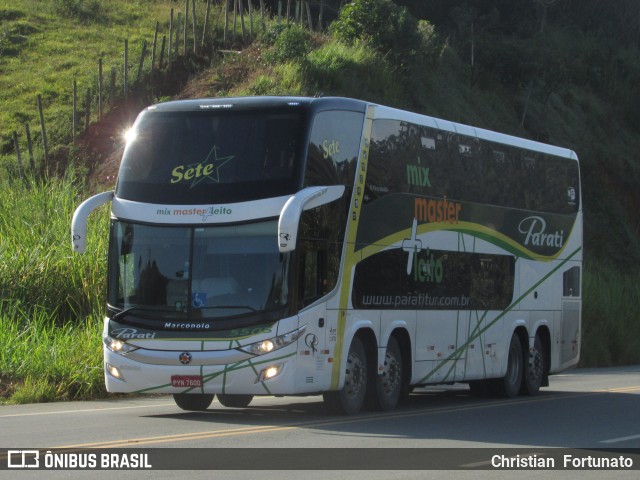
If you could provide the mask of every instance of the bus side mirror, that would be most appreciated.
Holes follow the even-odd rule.
[[[80,204],[75,211],[72,219],[71,230],[72,248],[74,252],[80,253],[84,253],[86,249],[87,218],[90,213],[97,208],[109,202],[113,199],[114,194],[113,190],[112,191],[104,192],[91,197]]]
[[[342,197],[345,190],[345,186],[323,186],[319,187],[307,187],[289,198],[285,204],[281,212],[278,225],[278,246],[280,253],[289,252],[295,250],[298,228],[301,215],[303,210],[308,210],[334,201]]]

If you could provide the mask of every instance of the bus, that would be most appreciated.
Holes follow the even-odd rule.
[[[100,205],[111,203],[106,312],[103,332],[105,381],[108,392],[171,394],[180,408],[190,411],[207,410],[215,396],[224,407],[246,407],[255,396],[321,395],[329,411],[351,415],[364,408],[392,410],[417,387],[440,384],[468,383],[472,393],[512,396],[536,394],[552,374],[577,365],[580,353],[581,313],[582,221],[579,163],[574,151],[349,98],[250,97],[170,101],[142,110],[128,133],[115,190],[91,197],[78,207],[71,222],[73,251],[85,252],[88,214]]]

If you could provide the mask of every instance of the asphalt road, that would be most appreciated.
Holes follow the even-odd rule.
[[[238,470],[212,471],[163,470],[127,472],[102,471],[84,472],[64,470],[41,472],[22,470],[0,470],[0,478],[108,478],[204,478],[353,478],[513,478],[518,471],[496,468],[485,470],[495,454],[546,457],[551,448],[574,449],[640,449],[640,366],[619,368],[569,371],[551,378],[551,385],[536,396],[505,399],[472,397],[465,385],[420,389],[412,394],[409,402],[392,412],[365,412],[352,417],[331,416],[324,408],[321,397],[255,398],[250,407],[239,409],[225,408],[215,400],[207,412],[184,412],[175,405],[171,397],[159,396],[88,402],[77,402],[0,407],[0,455],[5,466],[8,449],[94,449],[98,452],[124,448],[134,452],[170,447],[161,460],[183,462],[199,447],[204,454],[224,455],[224,460],[238,462]],[[412,449],[421,449],[436,462],[449,455],[446,465],[453,464],[452,470],[405,470],[396,467],[411,455]],[[586,468],[559,472],[530,469],[523,473],[529,478],[603,478],[603,472]],[[302,470],[272,470],[270,452],[278,458],[296,457],[294,465],[310,464]],[[349,471],[349,461],[372,468],[379,461],[390,462],[387,470]],[[639,478],[638,470],[606,471],[606,478]],[[323,470],[322,463],[339,469]]]

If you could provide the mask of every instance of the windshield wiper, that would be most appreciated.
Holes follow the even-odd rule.
[[[114,314],[111,318],[111,320],[116,321],[120,320],[122,318],[126,317],[128,314],[137,309],[141,309],[138,307],[130,307],[125,309],[124,309]]]
[[[265,312],[261,310],[257,310],[256,308],[246,305],[215,305],[217,306],[206,307],[208,310],[209,308],[216,309],[244,309],[248,310],[252,313],[257,315],[263,320],[270,321],[269,315]]]
[[[208,307],[205,308],[224,309],[245,309],[249,310],[254,313],[259,313],[258,310],[253,307],[249,306],[239,305],[218,305],[214,306]]]

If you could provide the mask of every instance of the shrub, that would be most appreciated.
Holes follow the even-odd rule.
[[[359,41],[365,41],[384,54],[389,54],[395,58],[396,62],[402,64],[415,53],[415,49],[421,42],[421,36],[418,29],[418,22],[405,7],[398,6],[389,0],[355,0],[342,8],[339,18],[330,26],[333,35],[338,39],[352,45]]]
[[[98,0],[54,0],[54,6],[55,12],[61,16],[76,18],[78,20],[83,23],[104,23],[106,17],[104,9],[101,2]]]
[[[299,26],[290,24],[277,29],[274,34],[273,46],[270,52],[266,56],[267,60],[284,63],[285,62],[301,60],[308,54],[311,49],[310,33],[306,30]]]

